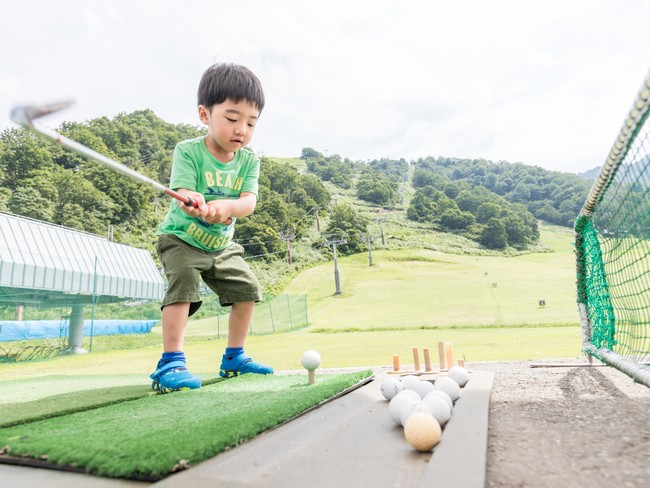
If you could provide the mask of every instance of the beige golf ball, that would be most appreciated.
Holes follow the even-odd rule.
[[[411,415],[404,426],[404,434],[407,441],[415,450],[422,452],[426,452],[432,450],[440,441],[442,432],[439,423],[432,415],[422,412],[418,412]]]

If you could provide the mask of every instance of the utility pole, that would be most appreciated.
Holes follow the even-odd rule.
[[[286,240],[287,246],[287,260],[289,265],[292,265],[291,241],[297,236],[289,231],[282,231],[281,234],[282,239]]]
[[[334,265],[335,287],[335,295],[339,295],[341,293],[340,284],[339,274],[337,262],[337,253],[336,242],[332,242],[333,248]]]
[[[369,233],[366,235],[367,239],[367,244],[369,256],[369,266],[373,266],[372,249],[371,244],[373,239],[372,239],[370,234]]]
[[[337,238],[339,239],[328,240],[325,242],[325,246],[331,244],[333,251],[334,267],[335,289],[335,295],[341,294],[340,282],[339,275],[337,255],[337,249],[336,244],[344,244],[347,242],[342,238]]]
[[[316,218],[316,222],[317,230],[319,233],[321,229],[320,226],[319,211],[320,207],[318,205],[315,210],[316,210],[315,216]]]

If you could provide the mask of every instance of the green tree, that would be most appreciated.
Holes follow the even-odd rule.
[[[53,164],[51,148],[55,145],[45,144],[41,139],[24,129],[6,129],[0,137],[3,149],[0,153],[0,164],[3,169],[3,185],[13,190],[17,188],[24,180],[28,178],[31,172],[38,169],[50,169]]]
[[[9,202],[8,207],[11,213],[49,222],[53,221],[54,210],[52,202],[40,194],[37,188],[29,186],[23,186],[20,183],[15,190],[12,197]]]
[[[503,221],[507,236],[507,241],[508,245],[520,250],[526,249],[530,240],[531,232],[522,219],[518,215],[511,213],[504,217]]]
[[[475,218],[470,212],[463,212],[458,209],[451,208],[444,211],[440,218],[440,224],[446,228],[453,231],[458,230],[464,230],[475,223]]]
[[[433,222],[438,209],[436,203],[422,191],[418,190],[413,197],[407,210],[407,219],[418,222]]]
[[[395,204],[397,197],[397,186],[394,180],[382,174],[372,170],[368,170],[363,173],[356,185],[357,198],[379,205],[388,206]]]
[[[502,212],[502,208],[497,203],[493,202],[486,202],[479,206],[476,212],[476,218],[477,222],[484,224],[488,222],[490,219],[495,218],[500,216]]]
[[[237,223],[236,240],[245,248],[245,257],[264,257],[268,259],[275,259],[279,257],[283,258],[282,251],[286,249],[286,244],[278,231],[270,226],[258,217],[256,218],[249,217]]]
[[[349,204],[340,204],[334,206],[330,214],[330,220],[325,231],[325,235],[336,235],[340,236],[346,240],[346,244],[341,244],[338,248],[342,254],[353,254],[362,250],[365,244],[362,239],[362,235],[366,234],[369,223],[368,219],[362,216]]]
[[[458,206],[460,210],[469,212],[473,214],[476,214],[479,207],[485,200],[485,195],[480,194],[474,189],[472,190],[464,190],[459,193],[455,199]]]
[[[308,175],[301,175],[298,182],[300,187],[313,199],[316,204],[322,208],[328,206],[331,199],[331,195],[324,185],[323,182],[313,175],[306,174]]]
[[[480,243],[489,249],[504,250],[508,245],[507,235],[505,226],[502,220],[492,217],[485,227],[480,238]]]
[[[324,157],[322,156],[324,155],[317,151],[312,148],[303,148],[301,154],[300,158],[304,160]]]
[[[290,166],[277,163],[268,158],[262,158],[261,171],[260,179],[263,178],[269,189],[284,196],[287,202],[291,200],[292,192],[298,187],[298,183],[300,176],[296,169]]]

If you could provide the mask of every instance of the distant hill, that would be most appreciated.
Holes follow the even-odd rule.
[[[592,181],[596,179],[598,176],[601,170],[601,166],[598,166],[591,169],[581,173],[577,173],[578,177],[584,180]]]

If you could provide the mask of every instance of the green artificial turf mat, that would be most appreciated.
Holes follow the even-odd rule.
[[[22,380],[0,383],[0,393],[4,393],[0,401],[0,428],[68,414],[132,400],[156,394],[151,388],[150,383],[144,384],[142,376],[137,376],[138,384],[115,385],[99,388],[95,385],[106,384],[110,385],[116,382],[116,378],[102,375],[96,376],[51,376],[44,378]],[[222,380],[220,377],[203,381],[204,386]],[[77,391],[67,391],[71,382],[76,384]],[[30,391],[35,387],[38,389],[38,393]],[[67,392],[56,394],[59,389]],[[11,399],[6,392],[12,391]],[[36,398],[25,402],[25,398]]]
[[[147,480],[158,480],[175,471],[195,464],[254,437],[349,389],[366,382],[373,376],[371,370],[351,373],[319,375],[315,384],[308,384],[306,375],[278,375],[266,376],[248,375],[211,384],[200,389],[173,393],[168,395],[148,395],[124,402],[0,429],[0,461],[9,462],[18,458],[23,460],[32,459],[37,464],[45,462],[62,469],[80,470],[103,476]]]

